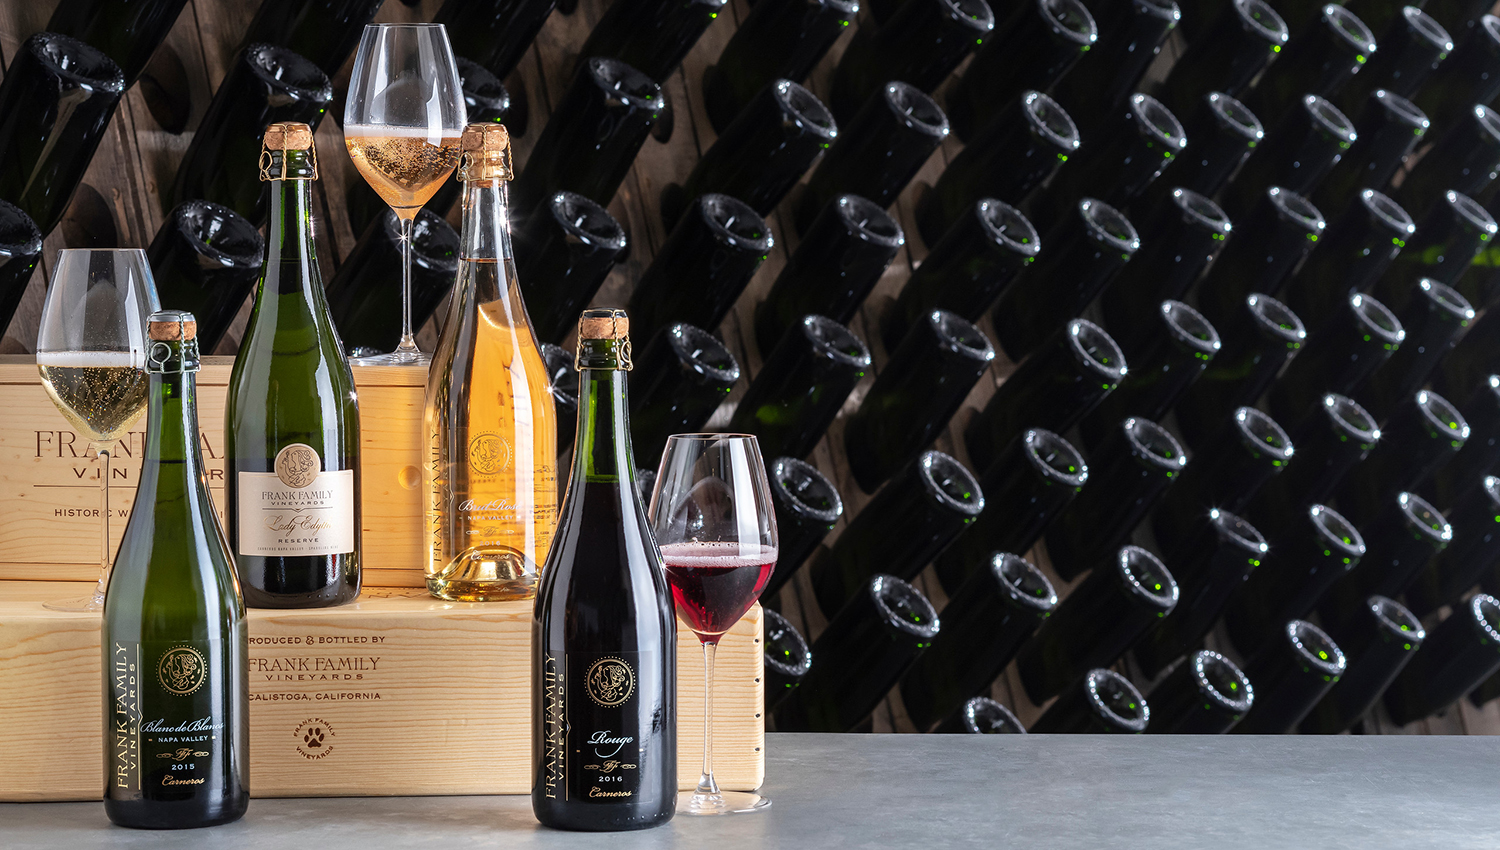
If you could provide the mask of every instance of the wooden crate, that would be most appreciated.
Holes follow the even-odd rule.
[[[33,357],[0,355],[0,483],[0,580],[91,581],[97,578],[100,534],[99,461],[87,453],[86,440],[71,429],[43,390]],[[420,485],[420,431],[426,375],[424,369],[355,366],[354,372],[360,398],[361,424],[364,584],[369,587],[424,587]],[[223,414],[232,357],[207,357],[199,374],[199,414],[203,454],[216,507],[223,518]],[[143,422],[118,442],[111,464],[111,546],[118,546],[134,496],[145,436]]]
[[[452,604],[409,589],[373,589],[348,606],[310,610],[254,610],[249,614],[251,794],[256,797],[528,793],[530,788],[530,602]],[[103,787],[100,629],[97,615],[52,612],[41,607],[42,600],[81,595],[89,585],[77,583],[0,581],[0,801],[98,800]],[[764,779],[762,616],[758,605],[723,639],[717,654],[714,730],[716,776],[725,789],[751,790]],[[683,629],[678,640],[679,784],[685,790],[695,786],[702,756],[702,654],[694,634]],[[313,724],[326,731],[324,748],[305,746],[304,733]]]

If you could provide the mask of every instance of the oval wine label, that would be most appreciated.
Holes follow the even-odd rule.
[[[237,552],[242,555],[269,557],[320,556],[350,553],[355,549],[354,474],[352,470],[323,471],[323,461],[316,449],[306,444],[294,443],[283,448],[277,454],[270,473],[239,472],[237,476],[239,495],[236,521],[238,533]]]

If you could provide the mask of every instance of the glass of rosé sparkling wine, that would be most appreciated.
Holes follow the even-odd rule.
[[[721,637],[750,609],[768,582],[776,563],[778,539],[768,480],[758,442],[753,435],[706,433],[673,435],[667,440],[649,509],[652,528],[662,554],[678,617],[698,636],[703,647],[705,663],[704,757],[700,779],[693,794],[678,804],[680,814],[713,815],[755,811],[770,806],[770,799],[753,792],[719,791],[712,770],[712,695],[715,649]]]

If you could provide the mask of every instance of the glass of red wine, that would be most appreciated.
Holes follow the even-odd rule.
[[[650,505],[651,524],[661,552],[678,617],[698,636],[705,652],[704,750],[701,776],[694,794],[679,804],[679,814],[710,815],[755,811],[769,806],[771,800],[753,792],[721,792],[712,772],[712,693],[715,649],[721,637],[750,609],[770,579],[777,557],[777,532],[767,476],[757,440],[752,434],[678,434],[668,438]]]

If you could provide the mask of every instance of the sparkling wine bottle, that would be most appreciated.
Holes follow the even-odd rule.
[[[1500,113],[1484,105],[1474,105],[1472,109],[1455,116],[1446,124],[1436,123],[1437,127],[1446,129],[1433,147],[1424,154],[1403,179],[1396,197],[1413,216],[1422,217],[1433,207],[1441,203],[1449,190],[1483,199],[1490,195],[1486,191],[1500,174]]]
[[[1441,361],[1438,368],[1431,376],[1434,389],[1459,404],[1464,404],[1487,383],[1489,375],[1500,369],[1500,310],[1486,310],[1477,320],[1456,346]]]
[[[1177,734],[1221,734],[1230,730],[1254,705],[1255,694],[1252,684],[1239,667],[1217,652],[1202,649],[1191,655],[1150,691],[1151,716],[1147,732]]]
[[[184,6],[186,0],[144,0],[140,2],[120,2],[116,0],[74,0],[58,4],[45,29],[50,32],[69,36],[96,47],[114,60],[124,74],[127,87],[135,83],[154,52],[170,31]]]
[[[1432,473],[1454,457],[1469,437],[1470,428],[1456,407],[1435,393],[1423,389],[1399,405],[1382,431],[1382,439],[1364,460],[1346,476],[1334,496],[1339,509],[1358,524],[1369,520],[1397,491],[1424,489]]]
[[[465,184],[463,230],[458,281],[429,373],[424,420],[427,462],[422,469],[428,539],[427,588],[442,599],[469,601],[529,598],[535,594],[541,566],[547,560],[557,521],[556,416],[545,363],[527,317],[515,271],[507,221],[506,182],[512,178],[509,136],[500,124],[470,124],[460,138],[460,174]]]
[[[150,380],[144,456],[134,502],[109,581],[101,634],[103,670],[105,811],[111,821],[122,826],[158,829],[203,827],[238,820],[247,810],[249,765],[248,650],[245,607],[225,537],[212,503],[200,449],[196,389],[199,361],[193,316],[179,311],[161,311],[150,316],[147,367]]]
[[[781,457],[771,462],[768,475],[779,538],[777,564],[761,595],[762,600],[770,600],[791,578],[833,528],[843,513],[844,507],[836,486],[814,466],[797,458]]]
[[[1353,122],[1325,98],[1312,94],[1302,97],[1280,122],[1273,124],[1264,141],[1246,162],[1223,193],[1224,206],[1232,216],[1243,217],[1272,185],[1309,197],[1357,140],[1358,134]]]
[[[1407,590],[1406,597],[1413,611],[1425,616],[1445,604],[1455,603],[1500,561],[1500,478],[1488,474],[1477,485],[1462,493],[1455,499],[1449,517],[1454,533],[1454,541],[1437,556],[1417,577]]]
[[[1480,390],[1471,395],[1460,409],[1470,429],[1470,435],[1457,455],[1435,473],[1430,490],[1435,504],[1444,509],[1456,504],[1460,496],[1483,484],[1485,477],[1500,464],[1500,375],[1490,375]]]
[[[1307,94],[1333,99],[1339,95],[1377,52],[1377,45],[1373,32],[1357,15],[1343,6],[1330,3],[1322,8],[1321,14],[1311,27],[1292,38],[1284,53],[1256,84],[1249,101],[1257,113],[1272,121],[1292,107],[1297,99]]]
[[[1364,526],[1367,552],[1357,568],[1340,577],[1324,595],[1318,606],[1320,620],[1333,631],[1340,631],[1356,618],[1369,596],[1376,594],[1397,598],[1453,540],[1453,529],[1440,512],[1420,496],[1404,491],[1384,501],[1385,507]]]
[[[1299,317],[1279,301],[1260,293],[1251,293],[1237,322],[1224,329],[1224,346],[1200,376],[1184,393],[1174,408],[1180,429],[1190,442],[1198,442],[1229,418],[1237,407],[1252,405],[1264,392],[1284,366],[1299,352],[1306,339],[1306,331]]]
[[[600,205],[582,195],[571,192],[558,192],[534,215],[517,225],[512,241],[518,247],[517,272],[528,308],[539,337],[549,340],[562,340],[576,321],[576,317],[594,296],[610,271],[628,250],[628,237],[622,225]]]
[[[359,42],[365,26],[372,23],[384,0],[263,0],[243,37],[242,45],[266,43],[284,47],[308,59],[330,77],[336,76]],[[458,37],[451,25],[448,29],[450,36]]]
[[[541,350],[557,415],[557,447],[559,456],[573,448],[578,410],[579,377],[574,354],[555,344],[542,343]]]
[[[1323,396],[1316,411],[1291,433],[1297,449],[1297,461],[1282,473],[1270,478],[1263,486],[1247,512],[1268,528],[1289,528],[1300,521],[1299,515],[1307,507],[1330,500],[1345,475],[1368,455],[1383,435],[1375,420],[1363,407],[1347,396],[1331,393]]]
[[[1340,218],[1332,222],[1318,249],[1284,287],[1286,303],[1310,326],[1320,329],[1351,294],[1370,290],[1386,272],[1416,232],[1415,223],[1406,210],[1382,193],[1365,188]],[[1400,305],[1386,301],[1386,305],[1399,312]]]
[[[1414,5],[1405,5],[1395,14],[1378,39],[1378,49],[1375,55],[1347,87],[1343,95],[1345,103],[1357,103],[1373,91],[1382,89],[1405,98],[1413,97],[1454,50],[1454,42],[1448,30],[1432,15]],[[1374,27],[1376,23],[1366,14],[1367,22]]]
[[[1175,188],[1150,218],[1142,233],[1142,248],[1104,293],[1101,300],[1106,324],[1114,330],[1113,335],[1123,347],[1136,348],[1142,337],[1151,335],[1156,329],[1155,308],[1164,300],[1181,298],[1233,236],[1233,226],[1222,209],[1206,197],[1187,189]]]
[[[1438,126],[1450,127],[1455,125],[1463,113],[1478,104],[1489,105],[1500,93],[1500,19],[1486,13],[1473,25],[1451,30],[1458,46],[1442,63],[1417,93],[1416,99]],[[1446,26],[1461,27],[1458,21],[1433,15]]]
[[[0,199],[0,335],[9,324],[24,295],[33,272],[41,256],[43,235],[36,225],[20,207]]]
[[[739,381],[740,367],[728,349],[706,330],[677,322],[659,333],[644,347],[632,377],[632,434],[639,446],[641,457],[646,459],[659,458],[670,434],[700,431]]]
[[[1314,200],[1320,209],[1336,219],[1358,197],[1360,190],[1367,187],[1384,191],[1397,171],[1407,163],[1409,157],[1426,138],[1430,125],[1429,117],[1407,98],[1378,88],[1366,98],[1354,126],[1358,137],[1319,184]]]
[[[1191,39],[1188,48],[1173,66],[1164,83],[1164,90],[1172,94],[1169,105],[1178,110],[1190,110],[1209,92],[1216,91],[1238,98],[1286,47],[1290,39],[1290,31],[1281,16],[1265,0],[1231,0],[1226,10],[1217,16],[1201,35]],[[1271,121],[1280,116],[1262,115]]]
[[[265,128],[261,178],[271,184],[266,260],[249,322],[231,373],[225,412],[225,487],[229,540],[247,603],[252,607],[316,607],[347,603],[359,595],[361,576],[360,420],[354,381],[326,303],[312,229],[311,185],[318,175],[310,126],[284,122]]]
[[[400,342],[402,322],[401,309],[402,266],[400,218],[388,208],[382,210],[341,264],[326,289],[331,313],[347,350],[367,349],[375,353],[392,351]],[[460,235],[443,219],[427,209],[417,211],[411,234],[412,265],[410,303],[412,327],[420,329],[425,325],[451,291],[459,266]]]
[[[265,254],[264,241],[256,228],[246,219],[226,207],[207,201],[190,201],[172,209],[151,243],[147,255],[164,308],[191,311],[197,318],[199,351],[213,352],[259,278]]]
[[[1380,280],[1374,290],[1377,296],[1399,310],[1403,303],[1394,290],[1404,288],[1402,295],[1416,295],[1409,289],[1411,281],[1420,278],[1428,278],[1458,290],[1468,301],[1486,305],[1489,301],[1489,287],[1482,284],[1482,274],[1468,274],[1476,259],[1491,246],[1500,228],[1493,216],[1476,201],[1450,189],[1419,224],[1415,235],[1397,258],[1391,273]]]
[[[1124,677],[1109,669],[1097,668],[1087,672],[1079,681],[1071,685],[1033,724],[1029,731],[1035,733],[1140,734],[1148,728],[1151,713],[1146,701],[1137,688]]]
[[[677,793],[676,620],[659,550],[634,484],[626,379],[630,367],[628,321],[623,311],[594,309],[583,312],[579,328],[580,405],[572,471],[555,539],[547,555],[532,622],[532,807],[537,819],[549,827],[581,830],[625,830],[655,826],[673,817]]]
[[[1409,663],[1393,681],[1384,696],[1384,704],[1392,720],[1400,726],[1441,711],[1491,677],[1500,667],[1500,600],[1486,594],[1476,594],[1431,631]]]
[[[1154,514],[1154,527],[1159,539],[1169,539],[1191,527],[1195,519],[1217,508],[1233,511],[1243,511],[1265,482],[1295,462],[1295,447],[1289,435],[1268,415],[1254,407],[1239,407],[1203,442],[1195,461],[1168,492]]]
[[[765,677],[764,690],[764,707],[768,713],[788,692],[797,687],[811,668],[813,657],[805,638],[783,617],[775,611],[767,610],[763,612],[765,641],[764,660]]]
[[[1247,665],[1246,674],[1256,688],[1255,705],[1231,731],[1244,734],[1282,734],[1296,727],[1345,672],[1347,661],[1342,651],[1322,629],[1304,620],[1292,620],[1283,625],[1274,644],[1266,649],[1259,658]]]
[[[578,52],[581,57],[607,57],[629,64],[660,84],[665,82],[709,26],[726,8],[728,0],[690,0],[686,2],[660,2],[656,0],[626,0],[609,5]]]
[[[1473,323],[1475,310],[1463,296],[1448,286],[1427,278],[1407,286],[1406,306],[1398,314],[1407,333],[1402,345],[1394,354],[1371,373],[1358,391],[1377,418],[1384,418],[1403,400],[1409,397],[1422,386],[1443,355],[1447,353]]]
[[[1008,708],[987,697],[974,697],[968,700],[933,729],[933,733],[960,734],[1026,734],[1027,730]]]
[[[556,5],[556,0],[447,0],[438,10],[432,21],[445,26],[454,53],[476,62],[498,78],[505,78],[517,67]]]
[[[835,115],[849,119],[869,97],[889,80],[901,80],[930,93],[979,45],[983,44],[995,28],[995,16],[985,0],[912,0],[902,4],[885,24],[878,27],[860,26],[834,70],[830,84],[830,103]]]
[[[1373,596],[1368,599],[1359,619],[1339,634],[1348,659],[1346,672],[1300,724],[1298,729],[1304,734],[1336,734],[1346,730],[1366,714],[1412,658],[1427,634],[1413,613],[1394,600],[1381,596]]]
[[[1198,284],[1198,308],[1212,321],[1232,326],[1246,299],[1254,292],[1275,293],[1306,259],[1327,227],[1323,214],[1302,195],[1277,187],[1271,187],[1265,191],[1252,211],[1235,222],[1233,237],[1220,256]]]
[[[1180,21],[1182,12],[1174,0],[1133,0],[1128,3],[1095,4],[1095,17],[1099,35],[1098,43],[1088,50],[1092,57],[1085,65],[1084,72],[1062,76],[1054,88],[1062,101],[1073,105],[1075,113],[1084,116],[1085,130],[1092,131],[1097,122],[1115,113],[1140,86],[1143,75],[1156,61],[1165,43]],[[1110,69],[1107,78],[1101,73],[1103,69]]]
[[[1176,166],[1171,182],[1206,196],[1216,195],[1248,159],[1265,138],[1264,126],[1258,117],[1240,101],[1222,92],[1209,92],[1196,104],[1190,104],[1184,128],[1191,145],[1177,157],[1181,164]]]
[[[1345,308],[1334,315],[1327,324],[1316,332],[1271,388],[1267,397],[1269,411],[1285,427],[1295,432],[1316,413],[1321,399],[1329,393],[1346,394],[1398,349],[1405,337],[1405,331],[1396,315],[1373,297],[1356,293],[1348,297]]]

